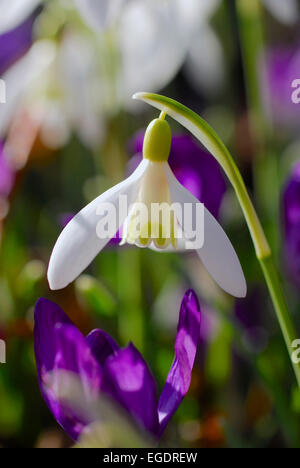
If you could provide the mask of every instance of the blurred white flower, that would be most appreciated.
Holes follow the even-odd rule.
[[[265,6],[276,19],[281,22],[285,24],[290,25],[294,24],[298,21],[299,17],[299,7],[298,0],[263,0]]]
[[[218,93],[224,81],[225,73],[224,53],[221,43],[217,36],[209,24],[205,24],[199,29],[192,42],[189,48],[185,68],[185,75],[191,86],[198,92],[204,93],[207,96],[213,96]]]
[[[32,99],[33,94],[37,95],[43,84],[42,76],[48,69],[55,57],[55,47],[53,43],[46,41],[38,41],[31,47],[30,51],[4,74],[3,78],[6,84],[7,101],[5,106],[0,106],[0,140],[4,137],[17,110],[21,107],[34,107]]]
[[[117,33],[122,65],[120,82],[123,89],[122,93],[125,99],[125,107],[132,107],[132,102],[130,97],[135,90],[142,87],[157,91],[166,86],[176,75],[189,55],[190,51],[195,50],[194,43],[213,11],[219,5],[219,0],[214,0],[210,2],[200,2],[196,0],[149,1],[131,0],[124,9],[119,21],[119,27]],[[212,57],[215,50],[211,50],[207,52]],[[198,58],[203,60],[199,50]],[[194,51],[194,63],[196,59]]]
[[[102,104],[103,91],[101,85],[101,77],[97,68],[96,50],[93,43],[86,38],[72,33],[69,33],[64,36],[58,52],[57,69],[57,76],[62,93],[61,99],[66,119],[70,126],[75,129],[83,142],[88,146],[94,146],[100,143],[103,135],[104,119]]]
[[[38,110],[40,122],[40,134],[44,142],[54,148],[64,143],[74,128],[84,143],[93,147],[101,142],[107,117],[122,108],[138,111],[139,107],[132,104],[131,96],[138,88],[146,88],[157,91],[168,85],[185,63],[192,77],[191,81],[197,86],[204,86],[205,92],[219,86],[223,73],[221,46],[214,32],[209,28],[208,21],[221,0],[201,1],[195,0],[75,0],[68,2],[57,0],[65,15],[66,28],[59,38],[50,69],[39,78],[37,85],[34,76],[45,61],[30,62],[35,55],[35,46],[11,68],[5,78],[8,84],[8,105],[0,110],[0,135],[4,136],[17,110],[25,98],[28,103],[29,97]],[[41,2],[33,1],[0,0],[0,4],[7,13],[0,21],[8,28],[21,22]],[[73,21],[75,7],[92,30],[80,29],[79,22]],[[53,21],[47,2],[40,17]],[[40,20],[39,25],[48,23]],[[37,34],[44,31],[36,29]]]

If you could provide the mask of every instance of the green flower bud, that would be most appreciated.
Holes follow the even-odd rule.
[[[172,140],[171,130],[169,124],[163,118],[159,118],[152,121],[149,125],[146,131],[144,139],[143,148],[143,157],[153,162],[163,162],[168,160],[170,152],[171,146],[171,138]]]

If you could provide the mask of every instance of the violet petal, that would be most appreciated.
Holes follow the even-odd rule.
[[[177,409],[188,391],[190,384],[192,371],[197,351],[197,347],[200,337],[200,306],[197,298],[195,294],[192,290],[187,290],[181,304],[179,320],[175,345],[175,358],[169,373],[159,401],[158,409],[159,419],[159,435],[161,435],[170,419]]]
[[[114,355],[118,352],[120,348],[116,342],[104,331],[99,329],[92,330],[86,338],[87,343],[100,366],[104,365],[106,360],[109,356]]]
[[[148,366],[139,352],[131,343],[127,348],[120,350],[115,356],[108,358],[105,364],[103,372],[103,390],[107,393],[131,414],[138,424],[142,426],[151,433],[156,434],[158,429],[157,402],[155,381],[149,370]]]
[[[47,374],[60,369],[72,372],[78,375],[88,392],[97,392],[100,386],[101,370],[88,345],[84,337],[70,320],[60,307],[48,300],[42,298],[37,302],[35,312],[34,345],[38,374],[38,378],[42,394],[49,408],[58,422],[75,441],[87,422],[81,420],[73,413],[55,398],[51,389],[47,388]]]

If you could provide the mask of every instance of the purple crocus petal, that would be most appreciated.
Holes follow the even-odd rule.
[[[159,435],[161,435],[168,422],[179,406],[184,397],[188,391],[190,384],[192,371],[197,350],[197,346],[200,338],[200,306],[197,297],[193,291],[189,289],[186,293],[182,301],[175,345],[175,358],[168,376],[160,398],[158,407],[159,421]]]
[[[1,35],[0,36],[0,76],[17,60],[28,50],[32,43],[33,37],[33,26],[35,19],[36,15],[32,15],[20,25],[14,29]]]
[[[86,338],[87,343],[93,354],[100,366],[104,366],[106,360],[109,356],[114,355],[121,349],[116,342],[104,331],[99,329],[94,329]]]
[[[44,298],[40,298],[37,302],[35,308],[35,326],[34,330],[35,350],[37,364],[39,373],[39,378],[42,373],[47,372],[52,370],[54,366],[54,361],[56,353],[56,346],[54,338],[54,332],[56,324],[72,325],[72,323],[68,317],[58,305]]]
[[[121,350],[114,356],[107,359],[103,371],[103,384],[102,389],[130,413],[137,423],[153,434],[157,434],[158,426],[156,388],[155,380],[151,374],[147,365],[140,353],[131,343],[127,348]]]
[[[79,376],[88,394],[97,393],[100,386],[101,374],[101,370],[88,345],[84,337],[68,318],[59,306],[46,299],[41,298],[37,303],[35,310],[34,345],[38,374],[38,378],[42,394],[49,408],[58,422],[69,435],[72,439],[76,440],[87,422],[74,414],[71,411],[58,401],[49,387],[47,388],[49,373],[54,373],[58,370],[62,370],[69,371]]]
[[[2,142],[0,142],[0,197],[4,198],[8,198],[11,192],[15,182],[15,172],[9,164],[5,153],[4,152],[4,146]]]
[[[189,135],[174,135],[172,139],[172,143],[169,161],[170,166],[178,180],[183,185],[197,198],[204,203],[207,209],[217,218],[223,197],[226,191],[226,185],[225,180],[217,162],[212,155],[205,150]],[[139,132],[130,144],[130,150],[135,155],[129,163],[129,170],[132,171],[138,164],[142,157],[143,142],[144,132]]]
[[[285,253],[286,263],[289,275],[294,284],[298,287],[300,287],[300,162],[298,162],[293,171],[292,174],[287,183],[283,195],[284,226],[285,242]]]

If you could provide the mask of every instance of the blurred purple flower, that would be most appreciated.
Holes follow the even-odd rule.
[[[266,53],[263,70],[263,85],[262,90],[263,96],[267,96],[266,103],[272,118],[278,124],[284,126],[288,126],[292,128],[299,128],[300,106],[292,102],[292,95],[295,90],[292,86],[293,81],[300,78],[300,50],[295,48],[281,46],[271,49]]]
[[[0,36],[0,76],[16,61],[28,50],[32,43],[33,24],[35,20],[36,14],[32,15],[25,21],[20,25],[14,29],[1,35]]]
[[[2,198],[7,199],[9,196],[13,187],[15,180],[15,171],[10,166],[5,154],[3,144],[0,140],[0,198]]]
[[[131,344],[122,350],[111,337],[100,329],[94,330],[85,338],[59,307],[43,297],[36,303],[35,314],[34,342],[39,382],[42,394],[49,408],[58,422],[73,439],[77,440],[84,428],[93,422],[82,411],[70,410],[47,385],[49,375],[59,371],[67,371],[77,375],[85,389],[89,390],[90,399],[101,395],[106,395],[128,412],[138,426],[145,429],[155,436],[160,437],[170,419],[177,409],[189,388],[200,332],[200,307],[195,293],[190,289],[185,295],[181,304],[178,328],[175,345],[175,358],[158,402],[155,381],[145,361],[137,349]]]
[[[284,227],[285,243],[284,241],[286,263],[289,275],[294,284],[298,287],[300,287],[300,162],[298,162],[295,167],[287,183],[283,195]]]
[[[187,135],[178,135],[174,134],[172,138],[172,143],[169,161],[170,166],[179,182],[197,198],[204,203],[207,209],[217,218],[223,197],[226,191],[226,184],[220,168],[216,160],[191,137]],[[130,163],[130,169],[134,169],[142,158],[142,150],[143,146],[144,132],[139,132],[130,144],[130,148],[131,152],[137,154]]]
[[[236,299],[235,303],[234,314],[236,319],[240,324],[244,332],[243,336],[245,344],[254,352],[259,353],[266,347],[268,340],[268,334],[264,322],[265,312],[264,297],[259,287],[255,287],[248,293],[246,298],[242,298]]]

